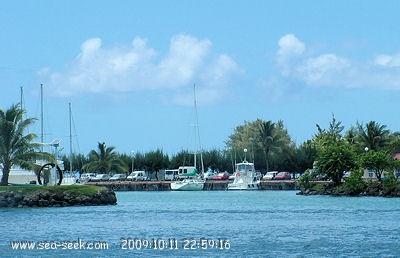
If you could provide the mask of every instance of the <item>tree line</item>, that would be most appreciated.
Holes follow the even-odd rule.
[[[324,163],[324,153],[328,146],[335,146],[340,142],[343,151],[350,150],[355,155],[364,153],[367,148],[370,153],[381,152],[390,157],[395,153],[400,152],[400,133],[390,131],[386,125],[382,125],[375,121],[371,121],[365,124],[358,122],[348,130],[344,132],[344,127],[332,114],[332,119],[326,130],[317,124],[316,126],[317,132],[312,138],[298,145],[293,141],[281,120],[276,122],[259,119],[237,126],[225,142],[226,148],[222,150],[216,149],[202,151],[205,168],[216,170],[232,172],[235,163],[245,159],[255,163],[256,169],[264,173],[268,171],[285,171],[302,173],[315,165],[315,160],[319,163],[321,170],[328,169],[322,167]],[[71,171],[110,173],[128,173],[132,170],[144,170],[153,173],[162,169],[175,168],[184,165],[193,165],[193,154],[185,149],[170,157],[160,149],[144,153],[139,152],[132,155],[117,153],[115,146],[108,146],[103,142],[98,142],[97,148],[90,151],[88,155],[80,154],[73,154],[71,165],[69,156],[63,155],[65,170]],[[30,133],[26,133],[28,128],[34,122],[35,118],[24,119],[25,111],[18,105],[12,105],[9,110],[4,111],[0,109],[0,161],[3,167],[2,185],[7,184],[9,171],[12,165],[19,165],[25,169],[38,170],[32,161],[40,158],[54,161],[55,159],[51,154],[38,151],[38,143],[32,143],[37,135]],[[331,175],[332,179],[336,180],[344,175],[335,176]],[[343,157],[338,156],[336,162],[341,162]],[[327,158],[333,159],[328,153]],[[247,154],[242,150],[248,149]]]

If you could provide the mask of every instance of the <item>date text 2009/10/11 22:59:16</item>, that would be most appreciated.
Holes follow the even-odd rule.
[[[166,239],[158,238],[153,238],[149,239],[141,238],[121,238],[121,243],[120,245],[121,249],[126,250],[156,249],[160,250],[167,249],[180,249],[189,250],[204,249],[202,250],[211,249],[219,249],[224,250],[230,249],[230,243],[228,239],[223,239],[219,238],[215,240],[211,238],[202,238],[198,239],[192,238],[181,238],[183,239],[171,238]]]

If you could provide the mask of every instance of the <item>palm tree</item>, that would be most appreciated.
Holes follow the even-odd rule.
[[[107,144],[98,142],[98,147],[99,153],[94,150],[90,151],[89,156],[89,162],[84,165],[83,169],[89,172],[109,173],[110,171],[121,172],[127,172],[128,170],[127,165],[123,162],[115,151],[115,147],[106,147]]]
[[[12,166],[17,165],[24,169],[33,170],[37,170],[38,166],[32,161],[36,159],[48,160],[49,161],[54,161],[54,157],[50,153],[34,151],[41,146],[37,143],[32,143],[32,140],[37,137],[35,134],[31,133],[24,135],[29,126],[34,123],[35,118],[24,119],[23,116],[25,111],[21,109],[19,105],[13,105],[6,111],[0,110],[0,162],[3,166],[3,173],[0,184],[1,186],[8,185],[9,174]]]
[[[388,142],[390,132],[386,129],[386,125],[381,125],[378,123],[374,121],[370,121],[370,122],[366,124],[364,129],[363,123],[361,124],[357,123],[358,132],[359,138],[359,143],[366,145],[363,147],[368,147],[370,151],[371,150],[372,150],[376,151],[385,147]]]
[[[281,141],[282,135],[276,131],[276,126],[274,122],[268,121],[257,120],[260,140],[260,143],[266,156],[266,168],[268,172],[269,170],[269,156],[271,151],[280,149],[281,145]]]

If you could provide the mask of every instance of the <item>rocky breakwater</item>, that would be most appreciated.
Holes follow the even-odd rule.
[[[115,192],[104,187],[80,185],[74,185],[72,186],[14,186],[0,187],[0,207],[18,208],[31,207],[54,207],[77,206],[113,205],[117,203]]]

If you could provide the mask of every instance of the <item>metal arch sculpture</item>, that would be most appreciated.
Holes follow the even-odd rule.
[[[59,180],[57,184],[57,185],[61,185],[62,179],[63,179],[63,175],[62,171],[59,166],[53,163],[46,163],[41,167],[37,176],[38,181],[39,185],[47,185],[48,182],[45,182],[44,170],[49,168],[52,169],[55,167],[56,167],[59,176]],[[43,179],[43,184],[42,181],[42,177]]]

